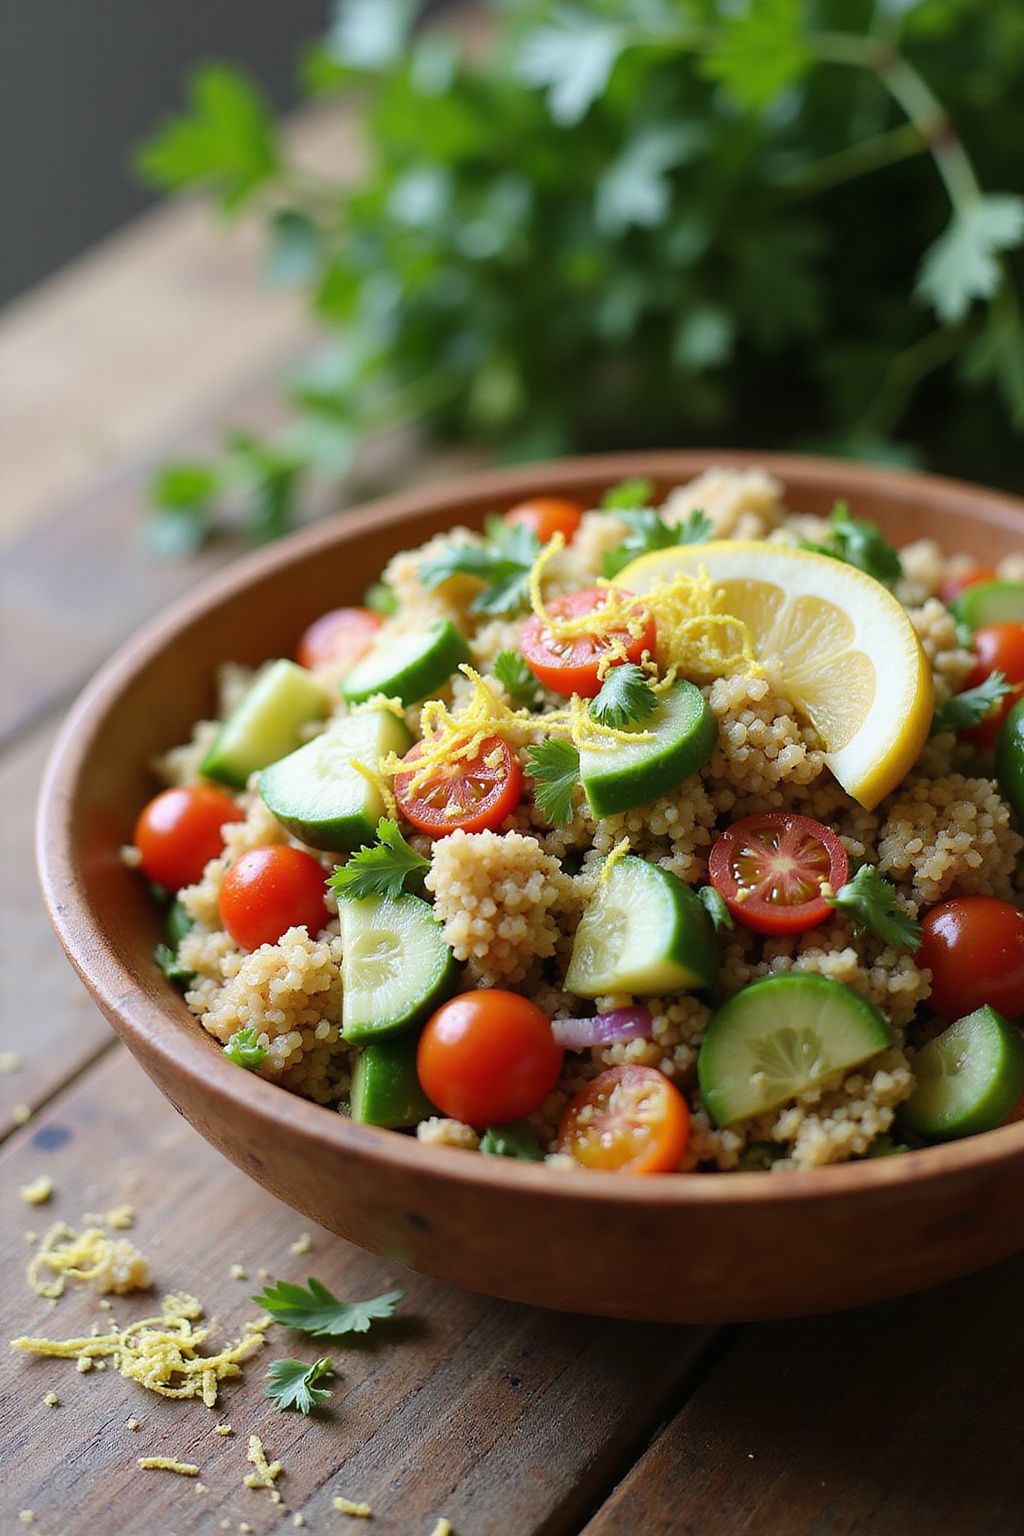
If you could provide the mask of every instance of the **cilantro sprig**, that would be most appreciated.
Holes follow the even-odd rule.
[[[402,895],[408,878],[419,875],[429,867],[429,860],[418,853],[406,842],[394,820],[383,818],[377,824],[377,843],[363,846],[343,865],[337,866],[326,883],[341,899],[358,900],[377,895],[396,899]]]
[[[654,482],[645,477],[631,477],[623,480],[608,488],[601,499],[600,508],[604,511],[627,511],[650,506],[654,493]]]
[[[642,668],[634,663],[625,663],[609,669],[597,694],[589,706],[590,716],[601,724],[617,729],[644,721],[657,707],[658,697]]]
[[[374,1322],[391,1318],[404,1292],[395,1290],[364,1301],[346,1302],[339,1300],[319,1281],[310,1276],[306,1287],[286,1281],[273,1282],[263,1292],[253,1296],[252,1300],[269,1312],[276,1321],[296,1330],[315,1336],[340,1337],[350,1333],[366,1333]]]
[[[711,920],[716,933],[724,930],[732,930],[735,926],[734,920],[724,899],[718,890],[710,885],[705,885],[697,890],[696,894]]]
[[[527,772],[535,780],[535,803],[550,824],[557,826],[567,825],[573,817],[573,792],[579,779],[580,757],[578,750],[571,742],[559,737],[550,737],[529,747],[527,759]]]
[[[931,727],[931,734],[935,735],[943,732],[955,732],[976,726],[1012,691],[1002,672],[996,670],[976,686],[952,697],[936,708]]]
[[[863,864],[851,879],[837,892],[826,898],[831,906],[853,918],[858,927],[869,930],[885,943],[896,948],[918,949],[922,941],[921,924],[898,907],[895,887],[877,872],[873,865]]]
[[[180,962],[177,950],[162,941],[156,945],[153,952],[153,959],[165,978],[182,988],[187,988],[194,979],[195,973]]]
[[[488,1128],[480,1141],[479,1150],[486,1155],[493,1155],[528,1161],[543,1161],[543,1150],[534,1132],[526,1121],[521,1120]]]
[[[619,510],[617,515],[628,525],[630,532],[615,549],[602,553],[602,565],[604,577],[613,578],[627,565],[643,554],[676,546],[707,542],[713,535],[713,524],[701,509],[694,509],[683,522],[676,524],[667,524],[657,511],[648,507]]]
[[[832,557],[858,568],[889,587],[902,576],[902,564],[898,553],[872,521],[852,518],[847,502],[837,501],[830,515],[828,532],[822,544],[807,539],[801,540],[801,548]]]
[[[456,574],[478,578],[484,585],[470,603],[471,611],[493,615],[512,613],[526,605],[529,576],[540,549],[539,539],[531,529],[521,524],[510,524],[493,515],[486,520],[484,540],[479,544],[463,543],[454,545],[423,561],[419,568],[419,579],[427,589],[434,589]]]
[[[235,1064],[249,1070],[256,1070],[264,1062],[267,1053],[265,1048],[258,1043],[258,1034],[254,1026],[246,1026],[232,1034],[224,1048],[224,1055]]]
[[[311,1364],[290,1357],[270,1362],[267,1372],[269,1380],[265,1394],[281,1411],[292,1410],[307,1416],[314,1407],[333,1396],[331,1389],[315,1385],[319,1380],[334,1374],[331,1357],[321,1357]]]
[[[495,678],[501,685],[514,708],[533,708],[539,696],[538,681],[519,652],[504,649],[495,659],[491,669]]]

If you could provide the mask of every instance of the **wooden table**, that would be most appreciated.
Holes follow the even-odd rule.
[[[94,1010],[58,951],[35,892],[30,823],[41,766],[65,705],[107,652],[142,619],[235,551],[224,541],[187,565],[155,565],[138,542],[146,476],[162,455],[201,447],[216,422],[260,421],[273,414],[273,377],[305,339],[297,306],[259,292],[250,240],[216,236],[194,207],[163,208],[0,318],[5,534],[2,622],[7,685],[0,714],[0,803],[5,847],[0,894],[2,1048],[22,1057],[20,1071],[0,1077],[4,1334],[74,1335],[111,1316],[79,1290],[51,1308],[27,1290],[25,1230],[129,1201],[138,1208],[133,1238],[153,1262],[156,1289],[195,1292],[228,1336],[250,1315],[260,1267],[283,1279],[315,1275],[350,1298],[404,1286],[403,1317],[367,1341],[334,1350],[339,1375],[329,1412],[310,1420],[278,1412],[262,1398],[265,1361],[284,1353],[314,1354],[282,1329],[213,1413],[197,1403],[169,1404],[110,1372],[79,1375],[68,1362],[0,1354],[0,1531],[55,1536],[157,1536],[293,1529],[292,1511],[316,1534],[364,1529],[330,1507],[334,1495],[370,1502],[376,1536],[426,1536],[445,1515],[457,1536],[659,1536],[663,1533],[847,1536],[1017,1536],[1024,1528],[1024,1257],[935,1292],[850,1315],[730,1329],[641,1326],[547,1314],[462,1293],[388,1265],[315,1228],[306,1257],[290,1250],[306,1224],[223,1161],[163,1101]],[[284,1464],[281,1505],[244,1486],[246,1440],[254,1431]],[[201,1484],[136,1467],[141,1455],[170,1455],[199,1464]],[[17,1190],[41,1172],[52,1175],[56,1193],[45,1208],[23,1206]],[[112,1315],[123,1321],[146,1314],[152,1298],[117,1299]],[[311,145],[330,146],[335,125],[313,122],[300,130]]]

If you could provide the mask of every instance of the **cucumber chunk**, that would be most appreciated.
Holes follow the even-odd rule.
[[[411,1127],[436,1112],[420,1085],[416,1067],[418,1036],[400,1036],[373,1042],[359,1051],[353,1067],[350,1098],[350,1113],[353,1121],[396,1129]]]
[[[1024,582],[1007,580],[994,580],[977,583],[967,588],[952,603],[952,612],[972,630],[995,623],[1008,622],[1024,623]]]
[[[294,836],[313,848],[347,853],[373,841],[378,820],[387,813],[379,789],[352,765],[357,762],[373,767],[392,750],[402,756],[414,741],[404,722],[389,710],[373,710],[355,714],[333,723],[320,735],[262,772],[258,789],[268,808]]]
[[[728,1125],[778,1107],[838,1071],[853,1067],[891,1045],[895,1037],[880,1012],[844,984],[818,975],[791,972],[754,982],[735,994],[714,1016],[703,1039],[698,1059],[698,1077],[702,1098],[716,1126]]]
[[[343,900],[339,903],[343,949],[343,1003],[342,1034],[349,1042],[367,1042],[401,1032],[424,1019],[451,991],[457,974],[456,962],[428,903],[414,896],[405,895],[399,898],[371,897],[359,901]]]
[[[695,893],[671,873],[634,856],[625,856],[616,863],[588,905],[577,929],[565,983],[566,989],[579,997],[594,998],[603,994],[622,993],[649,996],[713,984],[717,970],[717,952],[713,924]]]
[[[1001,726],[995,750],[995,764],[997,778],[1004,795],[1020,821],[1024,824],[1024,697],[1010,709]]]
[[[646,804],[662,796],[698,770],[709,759],[718,737],[717,721],[699,689],[687,681],[678,681],[669,689],[652,714],[633,728],[637,732],[653,732],[653,740],[616,744],[604,749],[585,748],[580,755],[580,770],[584,791],[592,811],[598,816],[608,816]]]
[[[225,721],[199,768],[204,776],[234,787],[244,787],[251,774],[283,757],[299,746],[303,727],[327,714],[330,700],[326,692],[307,670],[287,660],[274,661],[263,673]]]
[[[1024,1091],[1024,1043],[1010,1024],[992,1006],[984,1005],[953,1024],[923,1047],[914,1060],[915,1089],[900,1111],[900,1118],[910,1129],[926,1139],[944,1141],[991,1130],[1004,1124]]]
[[[423,628],[385,636],[349,673],[342,686],[343,696],[351,702],[363,702],[375,694],[397,697],[405,707],[420,702],[441,687],[460,664],[469,660],[470,652],[465,640],[448,620],[441,619]]]

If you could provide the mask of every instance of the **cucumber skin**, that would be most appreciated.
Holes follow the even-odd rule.
[[[347,702],[354,704],[365,702],[375,694],[382,693],[397,697],[405,708],[420,702],[441,688],[459,665],[470,660],[471,654],[468,644],[448,619],[434,626],[436,633],[435,643],[429,650],[438,652],[434,664],[429,666],[425,656],[409,664],[390,678],[378,675],[367,685],[359,682],[359,678],[373,661],[375,652],[357,663],[342,685],[342,693]]]
[[[996,580],[978,583],[965,589],[952,603],[952,613],[972,630],[1000,622],[1015,622],[1024,623],[1024,582],[1005,580]]]
[[[668,745],[648,764],[641,763],[617,773],[588,777],[584,771],[582,776],[583,788],[591,810],[595,816],[605,817],[648,804],[675,788],[702,767],[710,757],[718,740],[718,725],[716,717],[696,688],[702,705],[693,732],[673,747]]]
[[[416,1066],[418,1036],[402,1035],[368,1044],[359,1053],[354,1063],[350,1099],[351,1119],[358,1123],[376,1125],[391,1129],[408,1128],[437,1112],[420,1086]]]
[[[1002,723],[995,750],[995,763],[997,779],[1005,797],[1020,821],[1024,824],[1024,697],[1012,707]]]
[[[329,852],[350,854],[375,840],[377,823],[386,810],[382,805],[378,813],[372,816],[359,811],[348,813],[335,817],[312,820],[289,811],[276,786],[277,770],[318,744],[314,739],[263,771],[259,781],[259,792],[269,810],[290,833],[307,846]],[[394,751],[405,751],[413,744],[414,736],[396,716],[390,716],[402,730],[401,744],[395,746]]]
[[[218,733],[199,766],[199,772],[204,777],[237,789],[244,789],[252,773],[287,755],[299,745],[299,730],[301,726],[322,717],[328,712],[330,701],[327,694],[305,670],[285,658],[272,664],[235,709],[223,722]],[[288,669],[287,675],[298,675],[297,681],[306,684],[310,699],[309,710],[295,720],[295,738],[293,744],[275,758],[249,757],[245,763],[239,765],[236,752],[230,748],[230,735],[240,714],[250,712],[252,699],[273,677],[275,670],[280,674],[283,667]],[[317,693],[322,699],[322,707],[314,708],[314,700]]]
[[[913,1095],[899,1107],[898,1116],[901,1123],[918,1136],[929,1142],[941,1142],[958,1139],[996,1129],[1004,1125],[1024,1092],[1024,1042],[1011,1024],[990,1005],[982,1005],[992,1014],[1003,1041],[1006,1054],[1005,1063],[1008,1069],[1002,1084],[985,1094],[981,1103],[960,1116],[940,1124],[930,1117],[917,1118],[912,1109]],[[955,1029],[962,1019],[951,1024],[948,1029]]]

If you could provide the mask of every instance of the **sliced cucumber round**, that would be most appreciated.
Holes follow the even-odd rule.
[[[1024,1092],[1024,1043],[1010,1024],[993,1008],[986,1004],[956,1022],[922,1048],[913,1061],[916,1088],[900,1110],[900,1118],[912,1131],[929,1140],[950,1140],[997,1128],[1005,1123]]]
[[[437,1112],[420,1085],[416,1065],[418,1036],[403,1035],[379,1040],[362,1048],[356,1056],[353,1067],[350,1095],[350,1114],[353,1121],[396,1129],[410,1127]]]
[[[844,984],[818,975],[791,972],[754,982],[737,993],[714,1015],[703,1040],[698,1059],[698,1077],[702,1098],[715,1125],[728,1125],[781,1106],[838,1071],[848,1069],[870,1058],[894,1042],[894,1035],[879,1011]]]
[[[359,901],[342,899],[339,904],[343,952],[342,971],[343,993],[342,1034],[348,1042],[370,1042],[405,1030],[422,1021],[452,990],[459,969],[428,902],[407,894],[398,898],[370,897]]]
[[[995,623],[1008,622],[1024,623],[1024,582],[1007,580],[992,580],[977,583],[965,589],[953,602],[952,610],[956,616],[972,630]]]
[[[225,721],[199,767],[202,775],[235,787],[244,787],[250,775],[291,752],[300,745],[302,727],[327,715],[330,701],[326,692],[307,670],[286,659],[274,662],[263,672]]]
[[[667,692],[649,718],[631,728],[638,733],[652,733],[653,739],[633,743],[619,742],[602,749],[586,748],[580,753],[580,771],[584,790],[593,813],[604,817],[647,804],[670,791],[705,764],[713,750],[719,733],[716,719],[699,689],[687,681],[677,681]]]
[[[393,751],[402,756],[412,744],[413,736],[402,720],[389,710],[368,710],[334,722],[320,735],[265,770],[259,779],[259,791],[268,808],[291,833],[309,846],[335,852],[350,852],[373,841],[376,824],[387,813],[380,791],[354,764],[375,768],[381,758]]]
[[[425,627],[387,635],[351,670],[341,686],[344,697],[351,702],[362,702],[376,693],[399,699],[405,707],[417,703],[439,690],[460,664],[469,660],[470,652],[465,641],[449,620],[440,619]]]
[[[717,972],[717,949],[712,921],[694,892],[674,875],[637,857],[626,856],[615,864],[589,903],[577,929],[565,983],[566,989],[577,996],[591,998],[616,992],[647,996],[712,985]]]

